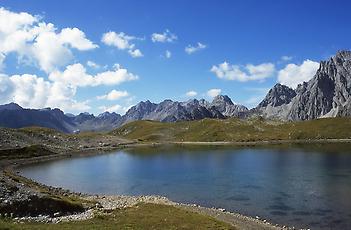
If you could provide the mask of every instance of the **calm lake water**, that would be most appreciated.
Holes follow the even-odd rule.
[[[326,144],[301,146],[252,148],[219,147],[205,148],[157,148],[125,150],[109,154],[80,158],[73,158],[48,162],[26,166],[20,170],[23,175],[49,185],[62,187],[75,191],[97,194],[114,194],[137,195],[155,194],[165,196],[175,201],[194,203],[209,207],[220,207],[231,211],[253,216],[259,216],[280,224],[298,227],[308,227],[312,229],[351,229],[351,144]]]

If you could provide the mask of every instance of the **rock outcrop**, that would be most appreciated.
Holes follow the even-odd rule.
[[[213,100],[207,107],[213,107],[223,115],[227,117],[239,117],[241,113],[247,112],[248,110],[248,108],[242,105],[234,104],[230,98],[226,95],[217,95]]]
[[[310,80],[301,84],[294,90],[282,85],[278,84],[271,89],[264,100],[257,106],[256,110],[265,117],[272,118],[277,118],[285,120],[309,120],[324,117],[349,116],[351,115],[351,51],[339,51],[335,56],[326,61],[322,61],[314,77]]]

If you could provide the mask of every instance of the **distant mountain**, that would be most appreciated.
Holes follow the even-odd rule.
[[[87,113],[81,113],[76,116],[72,114],[64,114],[61,110],[48,108],[36,110],[37,109],[25,109],[14,103],[0,106],[0,126],[6,127],[17,128],[29,126],[41,126],[56,129],[64,132],[87,131],[104,131],[111,130],[131,121],[140,120],[155,120],[163,122],[171,122],[197,120],[205,118],[216,118],[223,119],[229,116],[236,116],[243,111],[247,111],[246,107],[234,104],[228,96],[218,96],[210,103],[203,99],[199,100],[194,99],[185,102],[181,102],[166,100],[158,104],[149,101],[141,102],[131,108],[122,116],[116,113],[105,112],[97,116]]]
[[[256,107],[256,111],[265,117],[270,118],[277,118],[285,120],[309,120],[324,117],[349,116],[351,115],[351,51],[339,51],[335,56],[326,61],[322,61],[314,77],[310,80],[299,85],[296,90],[291,89],[285,86],[278,84],[273,87],[268,93],[265,99]]]
[[[84,131],[100,131],[111,130],[129,122],[137,120],[154,120],[164,122],[171,122],[197,120],[207,118],[214,118],[223,119],[229,117],[236,117],[243,118],[253,116],[262,116],[269,119],[292,120],[307,120],[324,117],[351,116],[351,51],[339,51],[335,56],[326,61],[322,61],[318,70],[312,79],[299,85],[295,90],[281,84],[277,84],[269,91],[264,99],[256,108],[249,110],[244,106],[233,103],[231,99],[225,95],[217,95],[211,103],[203,99],[199,100],[194,99],[184,102],[180,102],[169,100],[165,100],[160,103],[153,103],[149,101],[141,102],[131,108],[122,116],[118,114],[106,112],[97,116],[87,113],[82,113],[76,116],[71,114],[64,114],[61,110],[48,108],[40,109],[25,109],[14,103],[4,105],[0,105],[0,126],[6,127],[17,128],[29,126],[41,126],[56,129],[65,132],[73,132],[77,130]]]
[[[266,96],[260,104],[254,109],[254,113],[252,114],[257,114],[257,113],[267,118],[275,118],[285,120],[287,120],[287,116],[290,109],[290,103],[295,96],[296,96],[296,92],[292,89],[287,86],[278,83],[271,89],[269,91]]]
[[[139,120],[154,120],[164,122],[169,122],[193,120],[197,120],[205,118],[216,118],[223,119],[227,117],[237,117],[242,112],[249,111],[245,106],[239,105],[234,104],[228,96],[219,95],[215,97],[211,104],[203,99],[199,100],[194,99],[184,102],[180,102],[169,100],[165,100],[158,104],[152,103],[149,101],[139,103],[131,108],[122,118],[122,124],[132,121]]]
[[[121,117],[119,114],[113,113],[105,113],[101,114],[97,117],[91,114],[86,113],[82,113],[76,116],[69,114],[64,114],[62,110],[49,108],[41,109],[25,109],[14,103],[3,105],[0,106],[0,127],[18,128],[32,126],[38,126],[50,128],[69,133],[73,132],[77,130],[84,131],[98,131],[109,130],[117,127],[120,125],[119,121]]]
[[[120,115],[116,113],[104,112],[96,117],[92,114],[84,113],[82,113],[74,117],[73,117],[72,121],[76,126],[76,130],[85,131],[101,131],[110,130],[114,128],[119,127],[121,119],[121,115]]]
[[[24,109],[16,104],[12,103],[6,105],[2,105],[0,109],[0,126],[5,127],[18,128],[32,126],[38,126],[51,128],[65,132],[70,132],[74,130],[75,125],[70,118],[65,115],[61,110],[57,109],[52,109],[54,110],[48,109],[39,110],[33,109]]]
[[[240,114],[244,113],[248,111],[248,108],[242,105],[234,104],[230,98],[228,96],[224,95],[219,95],[217,96],[216,96],[208,107],[212,107],[214,108],[225,116],[228,117],[240,117]]]
[[[147,115],[156,109],[157,105],[158,104],[152,103],[148,100],[144,102],[143,101],[138,103],[138,104],[130,108],[122,118],[122,123],[126,123],[130,121],[139,120],[143,120],[145,117]]]
[[[296,96],[296,92],[292,89],[284,85],[282,85],[278,83],[271,89],[270,89],[268,93],[264,99],[257,107],[259,108],[263,108],[269,106],[276,107],[280,106],[284,104],[289,104],[294,97]]]

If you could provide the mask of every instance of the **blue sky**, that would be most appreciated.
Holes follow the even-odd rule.
[[[279,82],[295,88],[297,84],[310,79],[316,71],[319,61],[328,58],[340,49],[350,49],[351,19],[349,12],[351,5],[349,1],[242,1],[96,1],[56,1],[30,0],[24,1],[1,1],[2,17],[11,18],[13,23],[0,21],[0,42],[6,45],[0,45],[1,74],[0,85],[1,104],[14,101],[25,107],[39,108],[46,107],[58,107],[67,112],[77,113],[85,111],[97,114],[107,110],[122,113],[131,106],[142,100],[158,102],[167,99],[184,101],[193,98],[204,98],[209,100],[218,93],[229,95],[234,102],[254,108],[264,96],[270,87]],[[51,36],[44,36],[44,32],[37,32],[39,27],[51,32]],[[21,21],[21,11],[28,14],[26,20]],[[25,38],[17,39],[22,33],[27,34]],[[50,28],[49,23],[56,29]]]

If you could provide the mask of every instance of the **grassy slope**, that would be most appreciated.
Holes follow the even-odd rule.
[[[137,121],[129,123],[113,131],[112,134],[131,139],[137,139],[140,141],[148,141],[152,142],[163,141],[250,141],[273,140],[288,140],[311,139],[338,139],[351,138],[351,118],[329,118],[298,122],[293,122],[267,121],[260,119],[242,120],[233,118],[224,120],[212,119],[206,119],[195,121],[191,121],[171,123],[164,123],[153,121]]]
[[[0,150],[0,160],[5,159],[9,160],[10,159],[19,159],[36,157],[41,156],[51,155],[56,154],[40,145],[33,145],[25,147],[16,149]]]
[[[235,229],[227,224],[218,221],[213,218],[205,216],[184,210],[170,206],[151,204],[140,204],[134,207],[123,210],[117,210],[111,213],[98,216],[90,220],[83,221],[54,224],[29,223],[23,224],[15,224],[9,220],[0,219],[0,229],[70,229]]]

